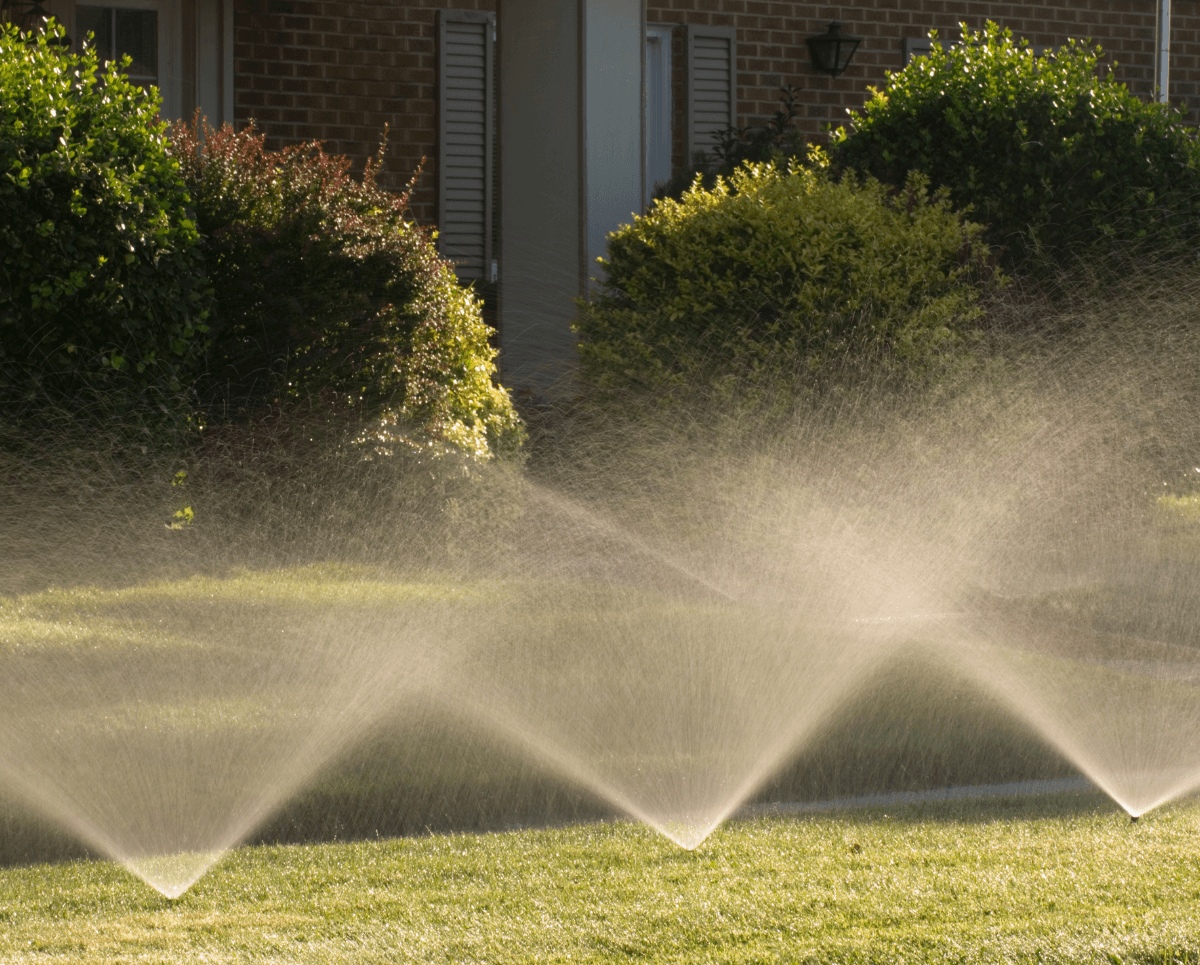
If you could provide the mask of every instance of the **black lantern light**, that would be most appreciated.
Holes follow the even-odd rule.
[[[10,23],[27,32],[39,30],[49,15],[42,5],[42,0],[0,0],[0,23]],[[70,37],[64,36],[51,38],[48,42],[50,46],[69,47],[71,43]]]
[[[825,34],[807,38],[807,42],[811,55],[814,69],[835,77],[845,71],[862,38],[842,33],[841,22],[830,22]]]
[[[46,18],[47,13],[39,0],[0,0],[0,20],[13,23],[23,28],[28,28],[41,23]]]

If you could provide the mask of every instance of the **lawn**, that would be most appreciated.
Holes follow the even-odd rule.
[[[718,630],[729,620],[696,602],[667,609],[638,589],[620,592],[615,617],[607,594],[581,594],[572,584],[538,611],[514,583],[403,580],[362,568],[306,567],[147,584],[120,590],[55,590],[0,600],[0,663],[11,698],[0,715],[10,740],[0,751],[7,778],[34,790],[25,801],[96,850],[123,855],[258,842],[229,852],[172,902],[113,862],[38,863],[80,851],[37,838],[24,811],[0,815],[0,962],[124,962],[1079,962],[1200,963],[1200,804],[1186,800],[1155,810],[1134,825],[1109,799],[1088,795],[897,806],[796,817],[729,821],[689,853],[639,823],[580,821],[613,807],[511,743],[427,707],[402,714],[377,702],[422,666],[422,639],[444,640],[448,614],[516,612],[525,680],[559,640],[587,641],[591,661],[571,660],[546,680],[578,705],[606,665],[601,640],[642,641],[641,613]],[[914,658],[881,664],[758,794],[758,799],[809,800],[841,794],[1075,773],[1071,766],[971,681]],[[460,831],[515,825],[543,828],[490,833]],[[653,694],[652,659],[638,684]],[[693,698],[711,701],[720,693],[709,685]],[[703,650],[684,648],[703,671]],[[752,650],[740,672],[764,661]]]
[[[1134,824],[1106,800],[1081,793],[1050,797],[873,809],[808,817],[730,821],[693,852],[681,850],[643,826],[621,822],[477,835],[456,834],[350,843],[236,849],[179,900],[168,901],[113,864],[87,862],[12,868],[0,872],[0,962],[27,962],[757,962],[1200,962],[1200,807],[1189,801],[1162,809]]]

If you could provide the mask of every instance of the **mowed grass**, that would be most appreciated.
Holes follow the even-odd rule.
[[[116,866],[104,863],[46,865],[0,870],[0,962],[28,962],[723,962],[1103,962],[1174,963],[1200,960],[1200,806],[1190,802],[1166,807],[1133,824],[1114,806],[1092,795],[1066,795],[1013,801],[972,802],[730,822],[693,852],[684,851],[642,826],[627,823],[307,846],[245,848],[232,853],[178,901],[167,901]]]
[[[479,835],[461,834],[352,843],[243,848],[232,853],[179,900],[169,902],[119,867],[103,862],[0,868],[0,965],[27,962],[573,962],[1063,962],[1200,963],[1200,805],[1191,802],[1160,809],[1134,825],[1105,798],[1066,795],[1017,801],[944,804],[728,823],[694,852],[685,852],[641,825],[622,823]],[[133,651],[155,658],[221,640],[225,620],[261,629],[264,641],[317,605],[354,612],[383,605],[485,604],[505,587],[398,582],[372,571],[310,568],[157,584],[120,591],[64,590],[18,598],[0,603],[0,651],[9,658],[59,652],[84,666],[98,654]],[[885,692],[904,694],[894,719],[908,726],[924,707],[935,722],[922,760],[943,761],[957,745],[995,780],[1008,776],[1003,755],[1026,760],[1003,740],[988,741],[987,701],[954,701],[953,727],[937,716],[950,691],[939,676],[921,694],[891,678]],[[882,719],[854,740],[833,736],[822,760],[860,760],[848,752],[862,744],[879,760],[897,761],[913,734],[891,721],[885,701],[871,697]],[[504,774],[505,763],[471,757],[473,781]]]

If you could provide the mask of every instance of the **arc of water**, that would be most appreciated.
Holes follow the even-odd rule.
[[[311,709],[310,719],[317,725],[307,730],[301,741],[276,761],[240,814],[234,818],[208,851],[194,855],[158,856],[136,859],[112,855],[151,886],[171,899],[181,896],[225,855],[263,824],[325,766],[344,752],[371,723],[396,705],[398,699],[415,690],[437,688],[438,666],[427,660],[415,666],[406,659],[404,673],[380,664],[376,648],[361,647],[344,652],[341,677]],[[332,616],[326,619],[325,635],[336,636],[340,625]],[[426,656],[436,651],[425,641],[415,651]],[[405,653],[410,658],[414,650],[406,648]]]
[[[688,851],[697,847],[734,812],[781,766],[785,759],[804,745],[848,698],[851,690],[865,679],[869,664],[878,663],[880,648],[870,648],[871,660],[861,659],[817,693],[810,694],[802,712],[791,712],[788,724],[775,732],[765,743],[754,749],[754,758],[736,784],[723,795],[721,805],[702,814],[694,812],[686,815],[660,813],[639,797],[635,790],[623,786],[545,729],[537,727],[530,718],[491,695],[480,692],[448,705],[448,710],[473,720],[482,729],[506,735],[508,739],[568,778],[595,792],[624,813],[647,824]]]
[[[957,633],[943,634],[934,651],[937,659],[948,662],[961,672],[965,672],[985,690],[998,696],[1018,717],[1027,721],[1097,786],[1133,817],[1137,817],[1171,800],[1200,788],[1200,761],[1195,769],[1166,778],[1161,770],[1139,776],[1145,781],[1154,780],[1159,786],[1158,792],[1135,797],[1129,793],[1128,781],[1140,775],[1128,773],[1124,782],[1118,780],[1112,766],[1102,759],[1103,752],[1120,744],[1121,734],[1109,735],[1100,746],[1096,745],[1096,734],[1082,722],[1071,718],[1063,697],[1052,692],[1051,685],[1037,676],[1019,672],[1013,663],[1022,652],[1011,645],[994,639],[997,633],[979,629],[971,619],[957,623]],[[1113,687],[1125,682],[1131,687],[1147,678],[1134,674],[1122,674],[1114,677]],[[1112,719],[1112,708],[1104,716],[1106,726],[1130,726],[1137,722]],[[1196,709],[1200,713],[1200,688],[1188,683],[1195,695]],[[1095,668],[1096,664],[1076,662],[1078,666]],[[1163,647],[1167,645],[1150,641],[1153,646]],[[1157,734],[1159,742],[1166,735]]]
[[[654,546],[628,529],[609,519],[594,509],[582,505],[573,499],[557,494],[545,487],[531,482],[530,487],[540,501],[588,528],[605,536],[619,541],[643,556],[662,564],[694,584],[701,586],[727,601],[734,601],[739,597],[734,592],[720,585],[679,560],[676,556]]]
[[[168,898],[179,898],[228,851],[254,831],[320,770],[341,753],[382,714],[389,712],[409,694],[437,687],[437,649],[430,644],[428,635],[407,631],[405,647],[398,647],[381,632],[375,637],[359,628],[360,639],[346,639],[346,623],[330,612],[311,635],[325,640],[319,646],[328,651],[339,641],[336,677],[308,682],[301,697],[303,708],[293,743],[281,745],[276,756],[251,775],[232,776],[215,771],[215,780],[254,777],[244,796],[236,787],[228,797],[235,809],[216,820],[220,832],[204,842],[202,849],[150,854],[130,852],[136,841],[108,830],[88,808],[77,806],[80,793],[87,794],[89,789],[63,786],[54,773],[30,769],[30,762],[42,760],[43,754],[14,732],[0,744],[0,770],[13,797],[77,837],[90,848],[121,865]]]

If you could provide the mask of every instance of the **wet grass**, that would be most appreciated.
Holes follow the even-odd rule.
[[[1200,805],[1173,805],[1132,824],[1108,802],[1086,794],[1047,798],[969,802],[729,823],[693,852],[682,851],[644,827],[625,823],[580,825],[561,829],[242,849],[233,853],[178,901],[168,902],[113,864],[84,863],[11,868],[0,872],[0,962],[29,962],[725,962],[895,963],[900,962],[1196,963],[1200,940]]]

